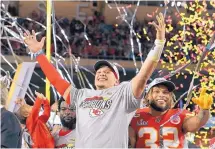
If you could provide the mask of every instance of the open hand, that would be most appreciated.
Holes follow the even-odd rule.
[[[36,96],[40,99],[42,100],[46,100],[46,97],[41,93],[39,93],[35,91]]]
[[[207,94],[206,92],[206,88],[203,88],[201,91],[200,96],[197,98],[193,98],[192,101],[196,104],[202,109],[206,110],[210,109],[211,105],[212,105],[213,101],[212,95]]]
[[[32,34],[28,31],[27,30],[25,34],[24,32],[24,39],[25,45],[26,43],[31,52],[35,53],[42,49],[44,45],[45,39],[45,37],[42,38],[40,42],[38,41],[37,41],[35,32],[36,31],[32,30]]]
[[[158,26],[153,20],[152,24],[156,29],[157,33],[156,34],[156,39],[161,40],[165,40],[165,31],[166,27],[165,29],[166,25],[164,19],[164,17],[162,13],[158,13],[160,14],[156,16],[156,17],[158,24]]]

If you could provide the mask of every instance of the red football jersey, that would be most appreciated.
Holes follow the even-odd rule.
[[[152,116],[149,112],[149,108],[145,108],[137,111],[135,116],[134,117],[131,122],[131,127],[133,128],[137,135],[136,148],[158,148],[160,145],[160,125],[163,125],[162,132],[163,142],[162,140],[163,144],[164,147],[173,148],[182,148],[184,147],[184,143],[185,135],[182,130],[182,126],[184,119],[186,116],[187,111],[180,112],[180,109],[171,109],[167,111],[164,115],[157,117],[159,116]]]
[[[215,148],[215,137],[214,137],[210,140],[209,144],[210,142],[210,147],[213,148]]]

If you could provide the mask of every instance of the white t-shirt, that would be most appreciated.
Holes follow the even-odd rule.
[[[140,99],[135,99],[132,91],[131,82],[124,82],[119,85],[114,87],[102,90],[81,89],[77,89],[72,86],[71,93],[71,104],[73,101],[76,105],[76,142],[75,147],[78,148],[128,148],[128,127],[133,116],[134,116],[136,109],[140,107]]]

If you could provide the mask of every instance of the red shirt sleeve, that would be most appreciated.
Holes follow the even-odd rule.
[[[183,110],[181,114],[182,123],[187,116],[192,116],[192,113],[191,112],[187,110]]]
[[[44,100],[42,101],[43,103],[44,111],[42,115],[40,116],[39,117],[40,120],[44,123],[46,123],[48,120],[50,116],[50,114],[51,108],[48,100]]]
[[[54,66],[50,64],[45,55],[42,54],[42,55],[37,56],[37,61],[38,61],[40,65],[42,70],[50,82],[57,90],[60,94],[62,97],[64,94],[64,93],[66,90],[70,85],[71,84],[66,81],[67,80],[62,79],[60,75],[54,67]],[[66,103],[69,104],[70,104],[70,96],[71,95],[67,96]]]
[[[26,123],[26,127],[27,127],[30,133],[33,133],[36,122],[38,120],[40,108],[41,108],[41,104],[42,104],[41,100],[37,98],[35,101],[34,105],[30,114],[27,119]]]
[[[62,79],[60,75],[57,71],[52,64],[51,65],[45,55],[42,54],[42,55],[37,56],[37,60],[40,65],[42,70],[50,82],[57,90],[61,95],[62,97],[63,95],[66,90],[70,85],[66,80]]]

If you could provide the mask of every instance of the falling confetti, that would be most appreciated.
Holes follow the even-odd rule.
[[[176,16],[168,16],[168,4],[170,4],[170,0],[165,0],[165,13],[164,11],[166,22],[166,32],[170,37],[166,44],[164,56],[164,59],[161,59],[162,67],[167,69],[171,72],[175,72],[176,68],[180,68],[180,67],[192,62],[195,66],[199,60],[201,55],[215,30],[214,19],[215,21],[215,13],[209,13],[207,9],[207,5],[209,5],[215,8],[215,1],[213,0],[206,4],[205,1],[196,0],[191,2],[183,3],[182,7],[187,11],[181,13],[175,4],[175,11],[173,14]],[[208,52],[201,64],[199,73],[196,74],[195,78],[200,80],[200,84],[193,87],[192,90],[193,96],[199,96],[199,91],[198,86],[205,87],[213,96],[215,99],[215,50]],[[25,29],[20,27],[17,21],[18,19],[11,17],[6,11],[7,17],[11,18],[10,26],[3,26],[5,32],[9,33],[11,37],[1,37],[2,40],[5,39],[9,41],[14,40],[18,42],[23,43],[22,38],[23,33]],[[87,70],[78,64],[80,59],[70,56],[71,63],[75,63],[75,67],[78,75],[79,83],[82,86],[86,86],[85,81],[92,89],[93,87],[89,82],[86,76],[81,70]],[[134,32],[132,23],[128,23],[130,31],[130,33],[134,35],[138,44],[138,48],[141,49],[141,42],[138,40],[144,36],[148,41],[154,40],[148,36],[146,28],[143,28],[143,34],[139,34]],[[63,37],[67,43],[64,43],[62,38],[55,36],[63,45],[67,49],[69,54],[72,50],[68,48],[68,38],[64,30],[60,26],[58,22],[55,20],[53,21],[60,29],[61,33]],[[105,1],[110,9],[118,9],[119,12],[123,12],[120,16],[115,18],[122,18],[125,22],[127,13],[125,8],[130,8],[131,4],[125,7],[113,7],[113,5],[109,5],[107,0]],[[189,75],[194,75],[194,71],[193,68],[187,67],[184,69],[187,73],[180,71],[174,74],[178,79],[181,75],[186,81]],[[208,143],[207,134],[206,132],[196,133],[195,137],[203,140],[204,143]],[[29,18],[25,19],[42,27],[43,31],[36,33],[40,34],[46,30],[46,27],[42,24],[36,21]],[[157,8],[150,13],[147,13],[147,17],[152,18],[159,12],[159,8]],[[91,44],[86,33],[86,25],[82,22],[81,22],[84,26],[84,37],[90,46]],[[58,64],[62,67],[65,72],[67,77],[71,83],[73,83],[68,72],[60,62]],[[177,84],[176,90],[181,90],[179,89],[184,88],[184,84]],[[179,21],[175,25],[173,17],[177,18]],[[57,62],[61,58],[58,56],[53,60]],[[16,33],[10,28],[15,27],[17,31]],[[131,46],[133,42],[132,35],[130,38]],[[207,74],[207,75],[200,73],[204,70]],[[137,67],[135,59],[134,60],[134,66]],[[142,53],[140,51],[139,56],[142,57]],[[10,49],[13,53],[13,49],[9,47],[9,51]],[[215,113],[214,108],[211,112]],[[215,108],[215,102],[212,107]],[[135,12],[132,18],[136,17],[135,16]],[[5,18],[1,18],[3,22]],[[168,62],[164,61],[166,58]],[[8,61],[9,67],[11,65]],[[174,76],[171,73],[170,76]],[[139,5],[138,3],[136,9]],[[151,22],[147,23],[150,24]]]

